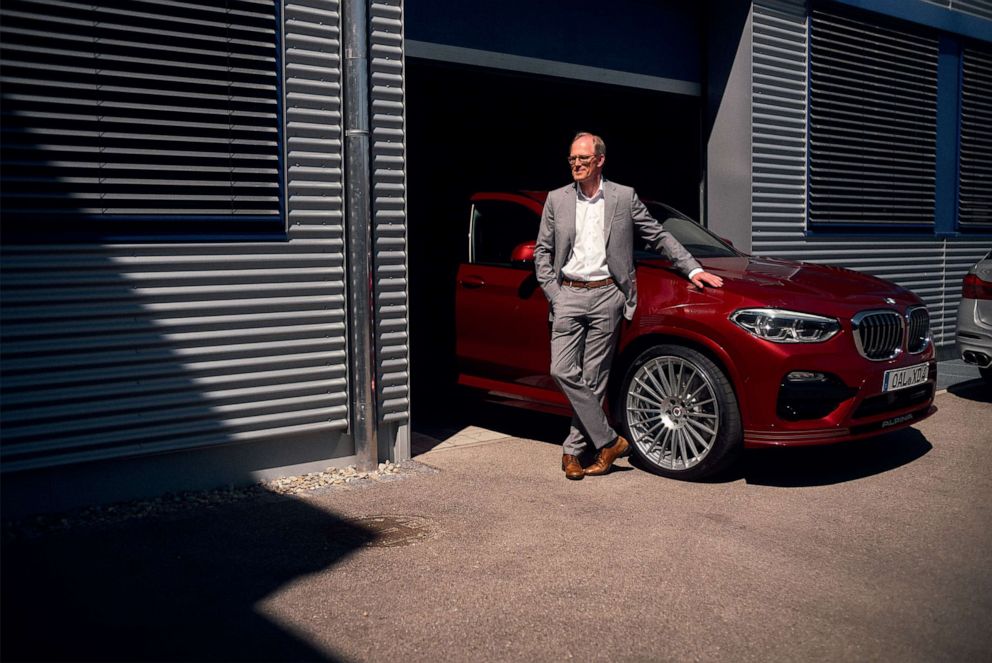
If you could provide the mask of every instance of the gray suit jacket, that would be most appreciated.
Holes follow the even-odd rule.
[[[672,260],[675,266],[686,275],[700,266],[687,250],[651,216],[632,188],[604,180],[604,221],[606,240],[607,268],[626,298],[624,318],[632,319],[637,303],[637,290],[633,255],[635,229],[655,250],[662,251]],[[576,183],[550,192],[545,203],[534,253],[537,279],[552,307],[560,291],[561,271],[570,256],[576,233]]]

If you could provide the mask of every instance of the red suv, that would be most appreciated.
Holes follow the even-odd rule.
[[[646,466],[665,477],[699,479],[726,467],[743,447],[825,444],[866,437],[907,427],[933,413],[936,368],[927,309],[915,294],[892,283],[845,269],[747,255],[668,206],[644,201],[653,214],[711,272],[725,279],[723,289],[696,289],[663,256],[645,250],[637,254],[638,306],[633,321],[624,323],[607,396],[612,417]],[[548,305],[534,275],[533,250],[546,192],[476,193],[471,199],[467,262],[459,266],[456,300],[458,383],[523,406],[569,414],[568,404],[550,375]]]

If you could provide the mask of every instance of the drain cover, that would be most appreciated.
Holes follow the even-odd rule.
[[[396,547],[414,544],[430,538],[432,531],[431,523],[428,519],[417,516],[378,515],[351,519],[332,529],[332,535],[336,541],[364,547]]]

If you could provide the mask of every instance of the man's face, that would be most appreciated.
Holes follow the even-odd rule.
[[[595,156],[595,146],[591,137],[582,137],[572,143],[569,158],[569,163],[574,181],[580,183],[587,181],[597,181],[600,176],[605,160],[605,155]]]

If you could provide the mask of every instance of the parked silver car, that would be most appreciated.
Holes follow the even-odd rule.
[[[969,270],[962,282],[962,293],[957,316],[956,341],[959,353],[966,363],[977,365],[985,382],[992,385],[992,250],[985,257]]]

